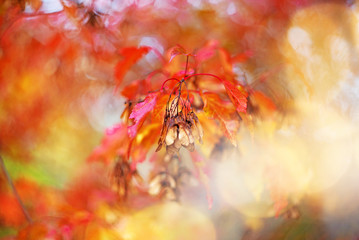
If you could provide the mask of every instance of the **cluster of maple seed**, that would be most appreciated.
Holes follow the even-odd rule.
[[[123,157],[119,156],[115,164],[112,174],[112,181],[114,184],[116,190],[119,195],[121,200],[126,200],[128,196],[128,192],[130,187],[131,187],[131,183],[132,179],[135,179],[138,184],[142,184],[143,180],[139,174],[138,173],[136,169],[131,169],[131,167],[128,161],[126,161]]]
[[[203,134],[203,130],[198,118],[191,108],[191,104],[187,92],[187,98],[185,99],[181,97],[181,92],[182,86],[185,82],[183,80],[178,83],[178,92],[173,100],[171,102],[171,94],[168,100],[160,137],[156,151],[159,151],[164,144],[166,147],[166,151],[169,156],[170,157],[178,153],[178,152],[182,146],[186,148],[190,151],[194,151],[194,144],[195,140],[202,142]]]
[[[156,175],[151,181],[149,185],[149,194],[156,196],[160,196],[172,201],[178,201],[180,196],[180,191],[179,186],[187,184],[191,182],[192,176],[191,172],[185,167],[181,165],[178,155],[173,155],[168,161],[164,169],[163,169],[158,173]]]
[[[186,86],[185,80],[181,80],[173,90],[168,99],[163,123],[157,149],[156,152],[160,150],[165,144],[166,148],[166,155],[164,159],[165,165],[166,165],[165,170],[161,171],[150,181],[149,192],[152,195],[159,195],[164,197],[168,200],[178,201],[179,197],[179,186],[187,182],[191,175],[190,171],[186,167],[180,166],[178,154],[182,146],[190,151],[194,151],[195,147],[195,139],[202,144],[203,130],[197,116],[193,111],[189,99],[188,88],[187,91],[187,98],[182,98],[182,85]],[[175,97],[171,100],[172,93],[176,91]]]

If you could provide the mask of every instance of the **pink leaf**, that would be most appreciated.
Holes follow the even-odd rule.
[[[202,48],[197,52],[196,57],[199,62],[201,62],[209,59],[214,56],[215,53],[218,48],[219,44],[219,42],[215,40],[211,40]]]
[[[158,95],[160,93],[150,93],[144,100],[144,101],[139,103],[135,105],[129,117],[130,119],[134,119],[135,124],[129,127],[128,128],[128,133],[131,138],[135,137],[139,128],[142,124],[145,119],[145,118],[149,112],[153,110],[156,104]]]

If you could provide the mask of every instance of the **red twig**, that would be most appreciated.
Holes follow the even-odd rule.
[[[204,73],[195,73],[197,74],[193,74],[188,76],[184,78],[184,80],[188,79],[194,76],[208,76],[213,77],[217,79],[222,82],[223,82],[223,80],[217,76],[212,74]]]
[[[161,88],[161,92],[163,90],[165,83],[171,80],[174,80],[178,82],[179,83],[181,82],[176,78],[170,78],[166,80],[165,80],[162,85]]]

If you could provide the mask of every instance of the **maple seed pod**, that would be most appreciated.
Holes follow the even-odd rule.
[[[168,170],[169,174],[173,175],[174,176],[178,175],[179,169],[179,161],[178,156],[172,156],[171,159],[168,164]]]
[[[157,184],[153,182],[151,182],[149,188],[148,193],[153,196],[158,195],[161,189],[161,185],[159,184]]]
[[[192,112],[190,115],[191,123],[191,130],[195,138],[196,139],[201,143],[202,143],[203,133],[203,129],[201,125],[197,116]]]
[[[195,150],[195,146],[194,143],[192,143],[190,144],[186,147],[190,152],[193,152]]]
[[[170,156],[172,156],[178,153],[179,149],[180,148],[176,148],[174,144],[173,144],[169,146],[166,146],[166,153]]]
[[[166,145],[172,145],[177,137],[178,133],[177,135],[177,126],[174,126],[170,128],[167,133],[165,140]]]
[[[165,172],[164,172],[157,174],[151,181],[149,187],[148,193],[151,195],[157,195],[164,192],[166,195],[166,189],[175,189],[176,187],[176,182],[174,178],[172,176]]]
[[[161,182],[164,180],[165,174],[162,173],[157,175],[151,180],[149,185],[149,189],[148,191],[150,195],[158,195],[160,193],[161,189]]]
[[[186,131],[188,135],[190,144],[194,144],[194,138],[192,133],[190,129],[186,128]]]
[[[200,137],[198,129],[196,126],[197,125],[192,124],[191,127],[191,131],[194,139],[198,139],[196,140],[200,141]]]
[[[178,138],[182,146],[187,147],[190,143],[190,138],[187,130],[185,126],[184,127],[182,123],[179,127],[179,134]],[[193,136],[192,139],[193,141]]]
[[[171,188],[168,187],[164,189],[164,193],[165,191],[164,195],[167,200],[174,201],[177,199],[175,192],[175,190]]]
[[[198,118],[196,122],[195,122],[199,137],[198,139],[200,143],[202,143],[203,133],[203,129],[199,121],[198,122]]]
[[[180,138],[176,138],[173,146],[174,146],[175,149],[176,147],[177,151],[181,148],[181,141],[178,139]]]

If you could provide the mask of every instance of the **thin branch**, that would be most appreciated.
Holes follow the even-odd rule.
[[[17,191],[9,174],[6,168],[2,157],[0,155],[0,164],[6,178],[8,182],[11,189],[12,189],[13,193],[15,196],[20,206],[22,211],[26,218],[29,223],[33,223],[31,222],[33,221],[26,209]]]

